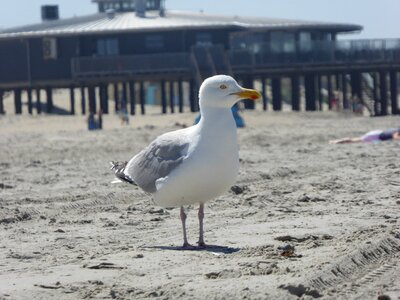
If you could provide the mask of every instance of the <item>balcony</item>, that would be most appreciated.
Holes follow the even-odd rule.
[[[245,72],[250,69],[263,71],[263,69],[297,67],[302,68],[316,66],[350,66],[359,65],[363,66],[387,64],[400,64],[400,38],[390,40],[354,40],[332,41],[317,41],[306,43],[298,43],[290,47],[291,51],[284,50],[278,51],[271,49],[271,44],[263,44],[251,45],[246,49],[233,49],[227,52],[227,62],[231,65],[233,72]],[[113,56],[83,57],[73,58],[71,64],[73,78],[120,76],[131,75],[179,74],[186,75],[193,71],[193,63],[189,53],[168,53],[162,54],[123,56]],[[198,65],[200,69],[206,66]]]

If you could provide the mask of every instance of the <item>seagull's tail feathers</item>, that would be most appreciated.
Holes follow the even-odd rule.
[[[113,183],[117,183],[126,182],[135,185],[137,185],[134,181],[130,176],[125,174],[124,171],[128,162],[118,162],[112,161],[111,163],[110,161],[111,167],[110,169],[114,171],[116,177],[114,181],[111,182]]]

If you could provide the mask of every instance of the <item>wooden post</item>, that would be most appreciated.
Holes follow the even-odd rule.
[[[321,75],[316,75],[317,79],[317,93],[318,97],[319,111],[323,111],[323,102],[322,85],[322,79]]]
[[[193,79],[191,79],[190,82],[190,108],[191,112],[195,112],[196,110],[196,106],[195,102],[197,99],[195,97],[195,83]]]
[[[100,108],[101,108],[102,113],[107,114],[109,113],[108,100],[108,84],[100,84],[98,89],[99,89]]]
[[[80,90],[81,90],[81,109],[82,115],[85,115],[86,113],[86,93],[85,88],[83,85]]]
[[[266,111],[268,110],[268,102],[266,86],[267,82],[266,84],[266,79],[267,78],[263,77],[261,79],[262,90],[263,104],[263,110]]]
[[[14,92],[14,98],[15,110],[15,114],[22,114],[22,105],[21,94],[21,90],[19,89],[15,89]]]
[[[146,102],[145,93],[144,83],[142,80],[140,83],[140,97],[141,113],[143,115],[145,115],[145,106]]]
[[[53,100],[52,89],[49,87],[47,87],[46,90],[46,95],[47,99],[46,106],[46,113],[52,113],[53,111]]]
[[[245,88],[253,89],[254,87],[254,81],[252,77],[250,76],[249,76],[244,79],[244,83],[243,84]],[[255,101],[253,100],[245,99],[244,101],[243,99],[245,109],[255,109]]]
[[[400,114],[400,111],[398,105],[398,81],[397,72],[396,70],[392,70],[390,73],[390,83],[391,103],[391,108],[392,114]]]
[[[292,102],[292,110],[295,111],[300,111],[300,91],[299,76],[297,75],[293,75],[291,78],[291,84]]]
[[[374,114],[375,116],[379,116],[380,112],[380,103],[378,93],[378,82],[377,75],[374,71],[374,73],[371,73],[371,75],[373,79],[373,88],[374,106]]]
[[[282,103],[281,84],[281,78],[272,78],[272,100],[273,110],[276,111],[281,111],[282,109]]]
[[[183,113],[184,109],[184,105],[183,92],[183,84],[181,79],[179,79],[178,84],[178,88],[179,104],[179,112],[182,113]]]
[[[0,90],[0,114],[5,114],[4,105],[4,92],[1,88]]]
[[[167,113],[167,107],[166,90],[166,84],[165,80],[161,80],[160,84],[161,86],[161,99],[162,113],[165,114]]]
[[[174,82],[172,81],[170,81],[169,88],[169,93],[170,109],[171,113],[174,113],[175,112],[174,97]]]
[[[70,89],[70,113],[71,115],[75,115],[75,90],[73,86],[71,86]]]
[[[89,86],[88,89],[89,107],[89,113],[91,113],[95,114],[96,112],[96,98],[95,87],[93,86]]]
[[[380,80],[380,86],[381,110],[381,114],[379,115],[386,116],[388,113],[388,107],[387,88],[387,75],[385,71],[381,71],[379,74]]]
[[[116,114],[120,109],[119,92],[119,90],[118,83],[114,83],[114,108]]]
[[[122,92],[121,107],[124,112],[127,112],[128,95],[128,87],[126,82],[123,82],[122,85]]]
[[[315,111],[316,109],[316,92],[315,75],[313,74],[308,74],[304,76],[305,87],[306,107],[306,111]]]
[[[130,81],[129,83],[130,99],[130,113],[131,115],[135,115],[136,113],[136,96],[135,83],[134,81]]]
[[[343,101],[342,106],[344,110],[347,109],[349,109],[348,89],[347,86],[347,79],[346,74],[342,74],[342,83]]]
[[[32,89],[30,88],[27,89],[28,106],[28,112],[31,116],[33,112],[32,92]]]
[[[332,110],[332,105],[331,100],[333,96],[332,78],[332,77],[329,73],[327,76],[327,81],[328,97],[328,106],[329,110]]]
[[[37,114],[41,114],[41,90],[42,89],[38,88],[36,90],[36,104]]]

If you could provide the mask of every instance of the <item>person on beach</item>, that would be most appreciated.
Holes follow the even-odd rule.
[[[334,140],[332,140],[328,143],[333,144],[339,144],[358,143],[362,142],[367,143],[375,143],[383,141],[394,140],[400,140],[400,128],[391,128],[393,129],[383,130],[376,130],[370,131],[363,135],[364,136],[356,137],[348,137],[340,139]]]

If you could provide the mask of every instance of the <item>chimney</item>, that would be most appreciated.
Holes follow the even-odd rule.
[[[136,16],[143,18],[146,16],[146,0],[135,0],[135,6]]]
[[[51,21],[58,20],[59,18],[59,9],[58,5],[44,5],[42,6],[41,7],[41,13],[42,21]]]

